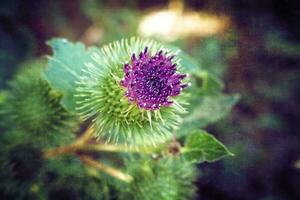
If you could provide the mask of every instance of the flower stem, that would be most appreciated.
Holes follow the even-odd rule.
[[[73,144],[61,147],[56,148],[51,150],[48,150],[44,152],[44,157],[47,158],[51,158],[59,155],[71,153],[77,150],[78,148],[78,146],[73,143]]]
[[[128,149],[124,146],[118,146],[102,144],[90,144],[88,143],[92,136],[93,132],[93,128],[88,128],[75,142],[69,145],[60,147],[50,150],[45,151],[44,153],[44,157],[47,158],[51,158],[59,155],[71,153],[75,153],[77,151],[91,150],[102,151],[109,151],[114,152],[127,151]],[[133,178],[129,175],[124,173],[119,170],[112,167],[106,165],[88,156],[84,155],[77,155],[81,161],[85,164],[101,170],[112,176],[121,180],[129,183]],[[139,152],[136,150],[134,151],[130,151],[133,152]]]
[[[60,147],[50,150],[45,151],[44,154],[45,158],[51,158],[59,155],[71,153],[76,151],[86,144],[92,136],[94,129],[90,127],[73,143],[72,144]]]
[[[128,183],[132,181],[133,180],[132,176],[129,175],[124,173],[119,170],[112,167],[106,165],[88,156],[82,155],[78,155],[79,159],[84,163],[90,166],[103,171],[112,176],[116,178],[126,182]]]
[[[139,153],[143,153],[148,154],[152,153],[151,149],[141,148],[138,149],[134,148],[129,148],[128,146],[120,145],[114,145],[98,143],[91,143],[80,147],[80,150],[83,151],[98,151],[115,152],[122,152]]]
[[[149,148],[143,147],[136,149],[138,148],[131,148],[127,146],[121,145],[114,145],[99,143],[88,143],[90,140],[92,136],[94,129],[90,127],[76,140],[71,144],[53,149],[49,150],[46,150],[44,153],[45,158],[50,158],[61,155],[66,154],[73,153],[77,151],[94,151],[115,152],[122,152],[139,153],[150,154],[154,152],[156,148]]]
[[[90,127],[81,135],[82,136],[78,138],[75,142],[75,144],[79,145],[80,146],[81,146],[88,142],[91,138],[93,134],[94,130],[94,128],[93,127]]]

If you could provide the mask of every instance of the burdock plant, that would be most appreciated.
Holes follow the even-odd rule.
[[[50,146],[32,145],[39,147],[45,160],[38,180],[25,191],[37,196],[50,199],[54,197],[86,199],[115,199],[178,200],[193,199],[196,190],[193,184],[197,177],[194,164],[215,161],[232,153],[212,135],[200,129],[226,115],[237,100],[236,95],[222,95],[222,82],[216,77],[203,70],[190,58],[177,48],[147,39],[131,38],[117,41],[101,47],[86,47],[81,43],[72,43],[65,39],[52,39],[47,43],[52,47],[53,55],[48,57],[48,67],[38,79],[41,83],[24,93],[22,85],[12,91],[15,102],[5,102],[0,106],[11,105],[19,106],[12,116],[16,121],[18,131],[25,131],[30,137],[41,131],[51,135],[74,132],[78,136],[73,142],[54,148]],[[69,115],[77,124],[80,130],[70,129]],[[80,179],[87,183],[80,186]],[[13,132],[10,128],[5,137]],[[66,156],[73,157],[69,162]],[[49,170],[54,166],[55,172]],[[33,98],[32,103],[26,102]],[[43,108],[47,113],[38,109]],[[15,157],[22,160],[21,156]],[[114,167],[119,165],[120,169]]]

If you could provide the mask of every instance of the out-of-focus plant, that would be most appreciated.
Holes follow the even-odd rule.
[[[29,63],[27,67],[20,72],[11,83],[8,91],[1,93],[0,107],[4,109],[0,112],[1,124],[1,171],[0,197],[12,199],[123,199],[147,199],[176,200],[193,199],[195,192],[193,183],[197,176],[195,164],[206,162],[213,162],[232,154],[225,146],[212,135],[201,129],[225,116],[239,99],[237,95],[222,94],[223,82],[197,65],[195,61],[176,47],[165,45],[148,39],[134,38],[120,40],[99,48],[95,46],[87,47],[81,43],[72,43],[65,39],[56,38],[48,42],[53,51],[53,55],[49,56],[47,69],[43,69],[41,62]],[[72,139],[75,134],[78,138]]]

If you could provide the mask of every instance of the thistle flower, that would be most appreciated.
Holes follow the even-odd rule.
[[[166,56],[167,52],[164,55],[162,50],[161,50],[153,56],[149,55],[147,46],[142,53],[140,53],[138,59],[133,52],[131,59],[131,64],[125,64],[124,68],[125,78],[121,81],[121,85],[127,88],[126,96],[128,97],[129,101],[137,103],[138,107],[147,110],[158,110],[162,106],[170,106],[173,102],[168,99],[170,97],[178,96],[181,90],[187,86],[187,84],[181,84],[181,80],[187,76],[185,75],[176,73],[176,64],[172,64],[172,59],[176,56],[172,55],[168,57]]]
[[[178,73],[177,70],[180,70],[180,63],[176,52],[165,48],[159,43],[149,40],[145,40],[133,38],[132,39],[115,42],[103,47],[101,51],[95,52],[91,55],[93,61],[85,64],[84,74],[78,83],[77,94],[77,110],[83,119],[92,119],[96,134],[107,142],[129,144],[129,146],[152,145],[163,142],[171,136],[173,129],[176,129],[181,121],[180,114],[184,112],[184,108],[180,105],[185,105],[180,91],[188,85],[184,81],[185,75]]]

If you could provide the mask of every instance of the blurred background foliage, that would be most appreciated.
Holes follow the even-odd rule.
[[[56,36],[82,41],[88,45],[99,45],[125,37],[136,35],[152,37],[167,43],[179,46],[194,58],[201,68],[206,69],[212,77],[217,76],[225,80],[224,91],[231,93],[239,93],[242,97],[230,117],[206,128],[230,147],[235,156],[213,164],[202,164],[199,168],[201,172],[197,182],[198,198],[204,200],[251,200],[255,199],[268,200],[300,199],[300,143],[299,126],[300,62],[300,6],[297,0],[209,0],[205,1],[199,0],[172,1],[160,0],[129,1],[117,0],[112,1],[90,0],[39,0],[1,0],[0,5],[0,89],[9,88],[8,82],[20,68],[26,67],[27,61],[50,53],[50,49],[46,46],[45,41]],[[79,168],[62,180],[57,180],[56,169],[47,169],[44,176],[58,182],[53,188],[51,195],[56,199],[68,197],[57,197],[62,193],[58,190],[73,191],[79,193],[86,192],[96,195],[108,196],[109,194],[99,194],[89,181],[81,188],[57,188],[58,184],[65,185],[69,181],[78,181],[78,170],[87,170]],[[3,114],[2,104],[8,98],[5,92],[0,92],[0,114]],[[33,162],[37,171],[40,164],[36,157]],[[28,175],[29,182],[36,177]],[[35,151],[33,147],[25,150],[30,152]],[[37,192],[38,188],[34,187],[29,189]],[[93,181],[99,182],[96,174]],[[16,151],[24,147],[16,146]],[[63,162],[75,162],[67,159]],[[32,199],[38,197],[22,197]],[[72,196],[75,192],[69,192]]]

